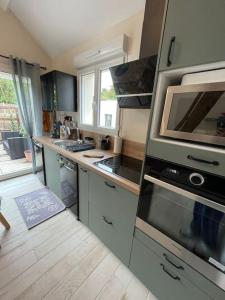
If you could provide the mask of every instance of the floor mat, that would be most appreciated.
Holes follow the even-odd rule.
[[[65,210],[65,206],[60,199],[59,199],[47,188],[45,187],[40,189],[23,195],[15,198],[16,203],[26,225],[28,229],[29,229],[39,224],[53,216]]]

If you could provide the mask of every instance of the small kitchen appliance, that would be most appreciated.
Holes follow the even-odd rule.
[[[166,137],[182,140],[188,140],[188,141],[225,146],[225,136],[224,123],[221,122],[225,109],[225,82],[210,82],[212,83],[189,84],[174,86],[168,86],[161,125],[160,135]]]

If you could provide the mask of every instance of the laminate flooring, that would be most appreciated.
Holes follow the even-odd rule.
[[[154,300],[156,299],[128,269],[106,248],[90,230],[77,220],[71,211],[67,210],[57,215],[28,231],[18,210],[14,198],[15,197],[40,188],[42,186],[35,175],[31,174],[20,177],[0,182],[0,194],[3,198],[2,205],[2,211],[11,225],[10,231],[6,231],[0,223],[0,299],[19,299],[23,300],[50,299],[55,300],[59,299],[102,300]]]

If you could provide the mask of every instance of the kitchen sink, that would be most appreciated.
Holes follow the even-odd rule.
[[[54,144],[63,148],[64,148],[80,144],[83,142],[72,140],[58,140],[53,142]]]
[[[66,150],[73,152],[77,152],[94,149],[95,148],[95,144],[92,142],[85,141],[79,140],[75,141],[71,140],[72,141],[66,140],[57,140],[59,141],[54,141],[53,143],[58,146]]]

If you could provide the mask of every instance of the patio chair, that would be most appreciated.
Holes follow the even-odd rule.
[[[20,135],[19,131],[1,131],[2,140],[3,142],[3,146],[4,150],[8,151],[7,150],[8,148],[7,143],[7,139],[10,138],[15,137],[19,137]]]
[[[28,141],[28,139],[24,137],[12,137],[7,139],[7,150],[6,150],[12,161],[13,160],[23,158],[25,157],[24,151],[30,149]]]

